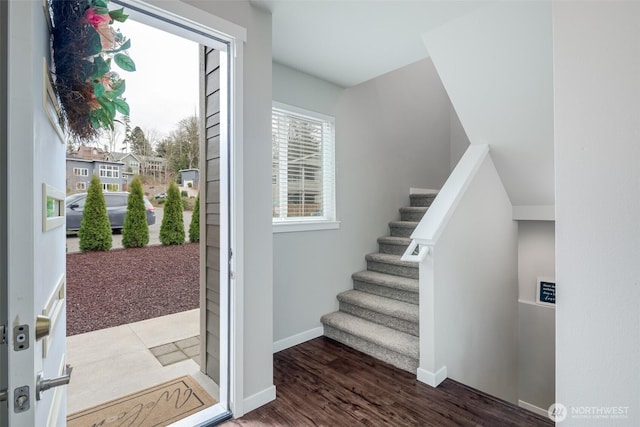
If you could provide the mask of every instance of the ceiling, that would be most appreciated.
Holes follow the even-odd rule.
[[[349,87],[410,64],[429,56],[421,38],[423,33],[486,3],[477,1],[361,0],[250,0],[251,4],[272,13],[273,60],[277,62],[334,83],[343,87]]]

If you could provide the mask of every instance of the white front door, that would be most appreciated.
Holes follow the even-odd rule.
[[[66,261],[64,213],[65,177],[65,157],[66,147],[60,132],[55,129],[55,110],[47,94],[48,63],[50,58],[48,16],[43,1],[8,1],[8,13],[2,20],[8,28],[8,52],[7,93],[0,94],[7,97],[7,110],[0,113],[7,116],[7,155],[4,161],[6,192],[3,196],[7,215],[1,223],[7,234],[3,265],[7,266],[3,284],[6,288],[6,342],[5,346],[7,365],[7,416],[9,426],[64,426],[66,415],[66,386],[56,386],[47,380],[58,379],[66,374],[65,359],[66,317],[65,312],[65,277]]]

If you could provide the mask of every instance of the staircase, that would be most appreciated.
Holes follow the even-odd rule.
[[[324,326],[324,335],[349,346],[409,372],[416,373],[419,362],[419,331],[418,264],[399,260],[411,241],[409,237],[431,204],[438,192],[433,191],[423,194],[410,194],[410,206],[400,208],[400,221],[389,222],[390,235],[378,238],[379,252],[366,255],[367,270],[352,274],[354,289],[340,293],[337,297],[339,304],[339,311],[322,316],[321,321]]]

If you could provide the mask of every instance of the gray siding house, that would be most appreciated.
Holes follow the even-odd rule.
[[[192,185],[192,188],[196,189],[199,188],[199,169],[183,169],[178,172],[181,173],[181,187],[188,187],[189,181]]]
[[[95,174],[99,177],[103,187],[103,191],[123,191],[126,181],[123,175],[123,163],[104,160],[89,160],[71,157],[67,157],[66,162],[66,188],[67,194],[86,192],[92,175]]]

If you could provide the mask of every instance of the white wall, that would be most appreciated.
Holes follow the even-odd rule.
[[[248,1],[188,1],[193,5],[247,29],[247,40],[244,51],[244,185],[243,189],[244,205],[244,380],[245,410],[250,410],[255,405],[265,403],[273,393],[272,326],[273,306],[271,210],[271,84],[271,16],[249,5]]]
[[[568,408],[569,414],[562,426],[599,426],[607,423],[622,426],[640,425],[640,264],[638,260],[640,236],[640,167],[640,4],[636,2],[553,2],[554,87],[555,98],[556,218],[557,279],[559,283],[557,309],[557,400]],[[627,413],[615,421],[591,418],[577,418],[571,411],[592,407],[628,407]]]
[[[486,2],[491,4],[445,24],[423,35],[423,39],[447,90],[449,96],[472,144],[490,144],[494,161],[513,205],[554,205],[554,195],[552,45],[551,38],[551,2]]]
[[[469,146],[470,143],[465,131],[453,106],[451,106],[450,111],[450,162],[451,170],[453,170]]]
[[[518,320],[517,301],[517,226],[511,215],[512,206],[491,158],[487,156],[433,249],[433,278],[435,309],[435,364],[437,368],[446,366],[448,377],[511,402],[517,402],[517,324]],[[424,286],[421,279],[421,293]]]
[[[289,338],[319,327],[321,315],[337,310],[337,293],[352,288],[351,273],[365,269],[364,255],[377,251],[376,237],[388,234],[387,222],[399,218],[398,209],[409,204],[409,187],[440,188],[450,171],[449,130],[449,100],[430,60],[424,60],[357,86],[344,89],[278,64],[273,67],[273,99],[336,117],[336,158],[337,214],[341,229],[335,230],[274,234],[274,341],[290,345],[296,343]]]

